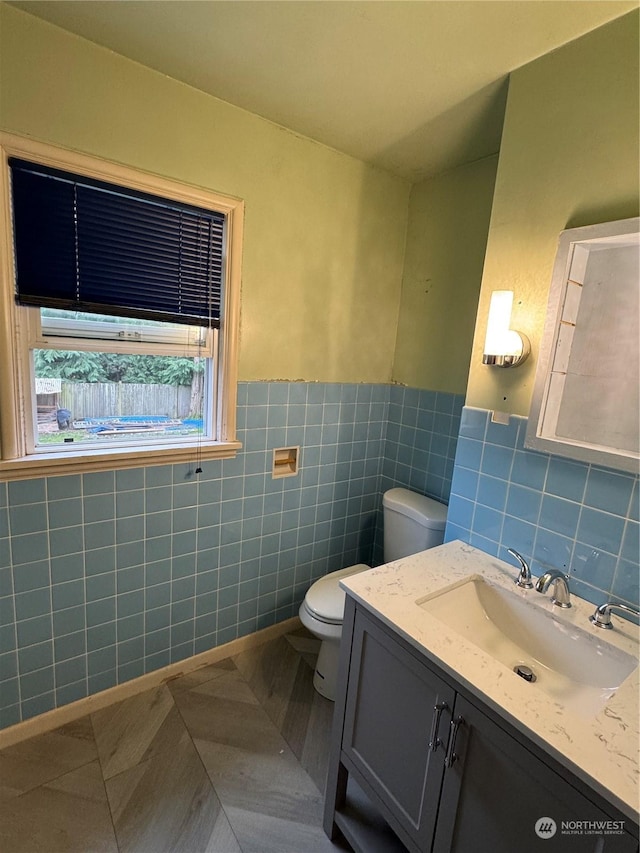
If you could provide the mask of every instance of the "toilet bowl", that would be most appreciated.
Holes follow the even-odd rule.
[[[340,642],[344,615],[345,593],[339,585],[341,580],[349,576],[370,569],[367,564],[357,564],[330,573],[314,582],[307,592],[299,610],[299,616],[303,625],[322,641],[313,680],[315,689],[326,698],[334,700],[335,696]],[[383,495],[384,539],[384,561],[388,562],[441,544],[444,537],[447,507],[435,500],[402,488],[393,488]]]
[[[342,628],[346,595],[339,585],[340,579],[371,568],[365,564],[357,564],[328,574],[316,581],[307,592],[299,610],[299,617],[304,626],[322,641],[313,680],[314,687],[322,695],[333,701],[335,694],[339,648]]]

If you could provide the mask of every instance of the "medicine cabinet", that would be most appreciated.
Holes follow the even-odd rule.
[[[540,351],[525,443],[526,447],[626,471],[638,472],[640,453],[640,219],[636,218],[562,231],[554,267],[546,320]]]

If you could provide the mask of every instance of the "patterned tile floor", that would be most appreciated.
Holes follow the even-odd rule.
[[[318,643],[303,628],[249,651],[204,668],[96,712],[55,730],[0,751],[0,850],[4,853],[102,853],[309,853],[349,849],[330,842],[321,829],[323,795],[333,704],[315,693],[311,682]]]

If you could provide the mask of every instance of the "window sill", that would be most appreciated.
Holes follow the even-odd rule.
[[[235,457],[243,445],[238,441],[222,441],[179,446],[171,445],[158,445],[152,448],[124,448],[111,449],[99,448],[90,450],[72,451],[53,457],[49,454],[35,454],[10,460],[0,460],[0,481],[9,481],[31,479],[36,477],[51,476],[110,470],[116,470],[183,463],[191,463],[195,466],[201,462],[205,461]]]

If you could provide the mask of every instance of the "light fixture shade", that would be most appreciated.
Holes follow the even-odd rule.
[[[493,291],[491,298],[483,356],[483,364],[504,367],[514,367],[524,362],[530,351],[530,344],[525,335],[510,329],[510,324],[513,299],[513,291]]]

